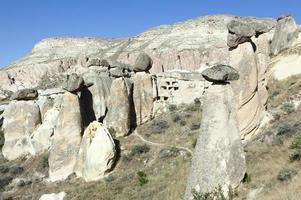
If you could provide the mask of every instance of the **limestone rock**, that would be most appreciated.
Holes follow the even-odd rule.
[[[50,109],[45,113],[45,114],[41,125],[37,128],[37,130],[32,133],[32,144],[36,153],[37,153],[41,152],[50,148],[52,143],[52,137],[54,134],[56,127],[59,113],[59,109],[55,107]]]
[[[277,55],[279,52],[291,46],[292,44],[296,39],[298,35],[298,28],[293,17],[291,16],[286,16],[278,19],[276,28],[271,44],[271,52],[273,55]]]
[[[67,92],[63,96],[61,108],[57,119],[58,123],[53,137],[53,142],[50,151],[49,160],[48,158],[49,166],[49,177],[50,181],[57,181],[66,179],[69,175],[73,173],[80,144],[81,139],[82,127],[82,123],[80,109],[79,99],[77,95]]]
[[[135,109],[136,119],[136,125],[140,125],[152,119],[153,107],[154,102],[153,91],[153,84],[152,75],[139,72],[141,73],[136,73],[133,77],[133,83],[134,87],[133,90],[133,100]]]
[[[192,191],[194,190],[199,193],[204,193],[211,192],[221,186],[224,193],[228,195],[229,185],[233,188],[239,185],[245,174],[246,168],[245,157],[240,137],[238,123],[235,109],[234,94],[230,85],[226,84],[227,85],[213,85],[209,87],[204,101],[203,112],[200,134],[198,139],[193,157],[191,171],[188,180],[185,197],[188,200],[192,199]]]
[[[105,124],[108,128],[112,128],[115,132],[117,137],[118,136],[125,136],[129,134],[131,126],[131,113],[132,115],[130,108],[131,108],[129,95],[130,96],[129,84],[125,79],[121,78],[116,78],[112,83],[110,91],[110,96],[109,101],[108,112],[105,118]]]
[[[261,34],[268,32],[275,26],[275,22],[272,20],[256,20],[253,18],[248,17],[250,18],[238,18],[233,20],[228,23],[227,27],[229,32],[228,36],[227,45],[231,48],[235,48],[240,44],[244,43],[245,42],[252,42],[251,37],[255,36],[257,37]]]
[[[74,73],[71,74],[66,76],[66,78],[63,84],[63,89],[64,89],[70,92],[77,92],[81,90],[84,86],[84,82],[83,78],[78,75]]]
[[[149,71],[151,69],[152,65],[152,63],[153,63],[151,58],[145,53],[140,53],[137,58],[133,67],[134,71],[139,72],[145,71]]]
[[[66,195],[66,194],[65,192],[61,192],[59,193],[45,194],[41,196],[39,200],[64,200],[64,199]]]
[[[21,90],[20,90],[14,93],[11,97],[12,100],[33,100],[37,98],[38,97],[38,93],[37,90],[33,89],[23,89]]]
[[[230,66],[226,65],[216,65],[203,71],[202,74],[205,79],[211,82],[225,82],[239,79],[239,74],[237,70]]]
[[[76,172],[77,176],[82,177],[87,181],[95,181],[100,179],[104,177],[105,173],[109,171],[114,163],[115,155],[116,154],[115,145],[114,141],[109,132],[107,128],[100,123],[95,121],[89,125],[85,131],[82,139],[78,157],[76,168]]]
[[[96,73],[90,72],[83,75],[84,81],[87,82],[93,83],[93,85],[82,91],[80,99],[81,101],[82,113],[84,113],[84,125],[88,125],[91,122],[95,120],[100,120],[101,122],[104,118],[106,114],[108,107],[108,102],[112,80],[110,77],[97,75]]]
[[[3,127],[4,131],[5,141],[4,145],[2,149],[2,152],[5,158],[9,160],[13,160],[26,155],[35,155],[34,149],[31,142],[30,136],[41,122],[41,119],[39,107],[34,101],[12,101],[5,110],[3,114],[4,120]]]

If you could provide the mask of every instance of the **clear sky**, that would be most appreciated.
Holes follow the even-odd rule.
[[[300,25],[301,21],[301,0],[180,0],[74,0],[0,0],[0,67],[8,64],[27,54],[37,42],[44,38],[56,36],[85,36],[108,37],[124,37],[133,36],[151,27],[163,24],[169,24],[209,14],[229,14],[245,16],[271,17],[276,18],[281,15],[292,14]]]

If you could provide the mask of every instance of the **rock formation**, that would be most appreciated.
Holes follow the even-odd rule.
[[[141,73],[136,73],[133,77],[133,86],[134,84],[133,93],[133,100],[135,111],[136,121],[136,125],[140,125],[152,119],[153,111],[154,100],[153,89],[153,82],[152,75],[139,72]]]
[[[33,100],[37,98],[38,97],[38,93],[37,90],[31,89],[22,89],[24,90],[20,90],[14,93],[11,97],[12,100]]]
[[[84,86],[84,82],[83,78],[74,73],[73,74],[67,75],[67,76],[64,83],[63,84],[63,89],[64,89],[70,92],[77,92],[81,90]]]
[[[293,17],[291,16],[286,16],[278,18],[277,23],[277,24],[273,38],[271,42],[271,53],[274,55],[276,55],[281,51],[289,47],[291,47],[298,36],[298,35],[300,31],[297,26]]]
[[[34,148],[33,148],[30,137],[36,128],[41,122],[41,119],[39,107],[34,101],[12,101],[7,107],[4,112],[3,115],[4,118],[3,127],[5,135],[5,141],[4,145],[2,149],[2,153],[7,160],[13,160],[26,155],[35,154]]]
[[[94,121],[87,128],[84,133],[81,143],[78,157],[75,171],[78,177],[82,177],[87,181],[95,181],[100,179],[104,177],[105,173],[109,171],[114,163],[115,155],[116,153],[114,140],[112,138],[109,132],[100,122]]]
[[[218,83],[213,83],[207,91],[204,101],[201,128],[200,134],[198,139],[193,157],[191,171],[188,180],[185,197],[188,200],[193,199],[193,193],[203,194],[212,192],[220,187],[221,187],[223,192],[227,197],[230,186],[233,188],[239,185],[245,174],[246,168],[245,158],[240,136],[234,94],[229,83]],[[209,72],[204,71],[204,74],[209,74],[211,69],[208,69]]]
[[[105,118],[105,125],[109,128],[115,131],[116,136],[125,136],[129,134],[131,127],[131,108],[130,101],[131,85],[128,81],[123,78],[116,78],[112,83],[110,91],[110,96],[108,106],[108,112],[106,117]]]
[[[239,75],[236,69],[235,69],[230,66],[224,65],[216,65],[212,67],[203,71],[202,74],[204,78],[208,81],[217,82],[226,82],[239,79]]]
[[[144,53],[140,53],[136,59],[136,60],[133,66],[133,70],[136,72],[142,72],[149,71],[151,69],[152,65],[152,63],[153,63],[151,59],[148,55]]]
[[[71,174],[73,173],[80,144],[81,139],[82,127],[82,123],[80,109],[79,99],[77,95],[67,92],[63,95],[63,99],[60,111],[58,115],[57,124],[53,138],[53,142],[50,151],[49,160],[48,158],[49,166],[49,179],[52,181],[64,180]]]

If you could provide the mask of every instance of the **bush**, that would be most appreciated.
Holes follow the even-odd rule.
[[[187,124],[185,120],[181,120],[180,123],[181,126],[185,126]]]
[[[179,114],[175,114],[171,116],[173,122],[175,122],[175,123],[181,120],[181,116]]]
[[[250,183],[251,182],[251,178],[250,174],[246,173],[243,179],[243,183]]]
[[[178,148],[174,147],[169,147],[171,148],[167,148],[160,150],[159,157],[161,159],[165,159],[173,157],[177,157],[179,155],[180,151]]]
[[[131,150],[131,154],[132,156],[137,155],[139,155],[147,153],[150,151],[150,147],[148,145],[144,144],[142,145],[134,145],[132,149]]]
[[[289,159],[291,162],[298,161],[301,159],[301,150],[299,149],[297,150],[295,150],[289,157]]]
[[[291,149],[301,149],[301,136],[298,136],[294,138],[290,146]]]
[[[195,122],[191,124],[190,129],[190,130],[194,131],[192,130],[196,130],[200,128],[200,123],[196,122]]]
[[[140,187],[141,186],[142,186],[148,183],[149,181],[145,172],[141,171],[137,172],[137,174]]]
[[[201,102],[199,98],[195,98],[194,101],[195,105],[201,105]]]
[[[289,125],[285,124],[281,125],[278,127],[278,129],[276,135],[281,136],[286,134],[287,133],[291,131],[291,127]]]
[[[178,109],[176,105],[172,104],[168,106],[169,111],[171,111],[172,112],[177,110]]]
[[[291,180],[296,174],[297,176],[297,171],[290,169],[285,169],[281,170],[278,174],[277,179],[282,182]]]
[[[196,191],[197,190],[192,190],[193,200],[225,200],[227,199],[224,195],[221,187],[219,187],[214,190],[215,191],[205,193],[201,193]],[[232,196],[234,195],[230,194],[229,195],[229,200],[232,200]],[[232,194],[232,190],[230,191],[229,189],[229,193],[231,192]]]
[[[4,131],[2,130],[0,130],[0,152],[4,144],[5,140],[4,135]]]
[[[169,126],[169,125],[167,121],[163,120],[154,120],[152,124],[152,132],[156,134],[159,134],[163,132],[170,127]]]
[[[284,103],[281,108],[282,110],[288,114],[289,114],[295,111],[295,108],[293,103]]]

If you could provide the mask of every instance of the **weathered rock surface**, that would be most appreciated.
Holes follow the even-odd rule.
[[[137,72],[148,71],[151,69],[152,65],[152,63],[153,63],[151,58],[145,53],[140,53],[136,59],[136,60],[133,66],[133,70]]]
[[[127,81],[123,78],[116,78],[112,83],[110,91],[110,95],[108,108],[108,112],[105,118],[105,125],[109,128],[113,129],[117,137],[118,136],[125,136],[129,134],[131,127],[131,114],[130,95],[131,90],[129,88],[131,87],[129,82]]]
[[[9,160],[13,160],[23,156],[30,155],[34,155],[35,153],[34,149],[31,142],[30,136],[41,122],[41,119],[39,107],[34,101],[12,101],[5,110],[3,114],[4,120],[3,127],[4,131],[5,141],[4,145],[2,149],[2,152],[5,158]]]
[[[32,144],[36,153],[37,153],[41,152],[50,148],[52,143],[52,138],[54,134],[56,127],[56,126],[58,122],[59,108],[54,107],[54,108],[49,109],[45,114],[41,125],[37,128],[37,130],[32,133]]]
[[[64,200],[64,199],[66,195],[66,194],[65,192],[61,192],[59,193],[45,194],[41,196],[39,200]]]
[[[202,72],[203,77],[208,81],[213,82],[226,82],[239,79],[239,74],[237,70],[230,66],[226,65],[216,65],[212,67],[207,69]]]
[[[84,102],[84,105],[82,106],[84,111],[81,113],[84,113],[86,119],[85,120],[89,122],[96,120],[94,119],[102,121],[103,120],[108,109],[108,101],[110,94],[110,90],[112,82],[111,78],[107,76],[102,76],[95,74],[97,73],[90,72],[83,75],[84,81],[88,83],[92,83],[94,84],[83,91],[82,91],[80,99],[81,99],[81,102]]]
[[[66,179],[69,175],[73,173],[80,144],[81,139],[82,127],[82,123],[80,109],[79,99],[77,95],[72,93],[66,92],[63,97],[62,103],[60,111],[58,115],[57,124],[53,138],[53,142],[50,151],[49,160],[48,158],[49,166],[49,177],[50,181],[55,181],[62,180]]]
[[[81,90],[84,86],[84,82],[83,78],[78,75],[74,73],[71,74],[66,76],[66,78],[63,84],[63,89],[64,89],[70,92],[77,92]]]
[[[135,111],[136,119],[136,125],[140,125],[152,119],[153,113],[154,100],[153,89],[153,84],[152,75],[139,72],[141,73],[136,73],[133,77],[133,83],[134,87],[133,90],[133,99]]]
[[[107,128],[100,123],[95,121],[89,125],[85,131],[82,139],[75,171],[76,171],[77,176],[82,177],[87,181],[95,181],[100,179],[104,177],[105,173],[109,171],[114,163],[115,155],[116,154],[115,145],[114,141],[109,132]]]
[[[281,51],[291,46],[298,36],[299,31],[294,19],[292,16],[286,16],[278,19],[276,28],[271,44],[271,53],[274,55],[276,55]]]
[[[235,113],[236,107],[234,100],[234,94],[230,85],[211,85],[208,90],[204,101],[203,112],[200,135],[198,139],[193,157],[191,171],[188,180],[185,197],[188,200],[192,199],[192,191],[194,190],[198,193],[204,193],[211,192],[221,186],[225,194],[228,194],[229,186],[233,188],[239,185],[245,174],[246,168],[245,157],[240,137],[236,111]]]
[[[12,100],[33,100],[37,98],[38,97],[38,93],[37,90],[33,89],[23,89],[21,90],[20,90],[14,93],[11,97]]]
[[[229,32],[228,39],[227,43],[230,48],[235,48],[240,44],[247,42],[252,42],[251,37],[256,36],[258,37],[261,34],[269,32],[269,31],[275,27],[275,22],[272,20],[264,19],[266,20],[257,20],[254,18],[249,18],[238,18],[231,21],[227,26]]]

